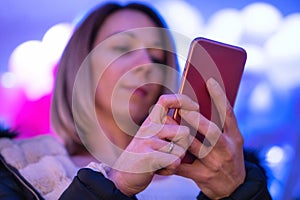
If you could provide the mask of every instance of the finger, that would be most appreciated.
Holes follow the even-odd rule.
[[[176,173],[177,175],[182,176],[188,178],[193,178],[191,177],[195,176],[195,174],[193,164],[182,164],[177,168]],[[198,172],[198,169],[197,170]]]
[[[203,144],[206,142],[201,143],[198,139],[195,138],[191,144],[188,149],[188,151],[196,157],[196,158],[201,159],[205,158],[212,150],[214,146],[215,145],[207,145]]]
[[[139,130],[135,137],[137,138],[146,139],[153,137],[156,137],[162,140],[171,141],[175,142],[176,144],[180,146],[184,149],[187,149],[188,147],[191,143],[193,139],[193,137],[190,133],[190,131],[188,127],[184,126],[180,126],[176,124],[162,124],[152,123],[148,123],[142,125]]]
[[[176,160],[172,163],[164,168],[161,169],[156,171],[156,174],[160,175],[164,175],[164,176],[168,175],[172,175],[176,173],[177,169],[181,162],[181,161],[182,160],[178,159]]]
[[[167,112],[172,108],[182,108],[188,110],[197,110],[199,109],[199,105],[195,102],[191,100],[188,96],[180,94],[168,94],[160,96],[160,97],[158,101],[152,108],[149,115],[150,120],[156,123],[164,123],[167,119]]]
[[[206,83],[208,91],[212,99],[215,106],[216,106],[221,123],[221,127],[224,127],[225,120],[226,114],[226,108],[228,101],[225,93],[217,81],[214,80],[216,79],[211,78],[209,79],[208,79],[207,83]]]
[[[137,173],[154,172],[160,169],[165,168],[178,160],[180,161],[180,158],[176,155],[155,150],[148,148],[149,149],[145,152],[134,152],[125,150],[122,153],[118,158],[112,167],[112,168],[116,169],[120,171],[131,173]]]
[[[197,177],[197,181],[198,183],[203,181],[207,181],[207,174],[209,174],[209,172],[205,166],[203,165],[201,161],[197,160],[194,163],[190,164],[188,164],[184,163],[178,166],[176,170],[176,175],[182,176],[188,178],[195,179],[193,178]]]
[[[173,117],[169,115],[168,114],[165,121],[165,125],[166,124],[178,125],[177,121],[175,121]]]
[[[155,104],[152,108],[150,112],[149,117],[149,119],[151,119],[146,121],[151,123],[152,122],[160,124],[164,124],[167,119],[166,117],[167,115],[168,109],[163,106],[162,105],[157,103],[158,104]]]
[[[199,109],[199,105],[190,98],[188,96],[181,94],[167,94],[160,96],[160,97],[157,103],[158,104],[159,104],[165,108],[169,108],[167,109],[174,108],[180,108],[188,110],[197,110]]]
[[[201,114],[199,112],[193,111],[180,110],[180,114],[185,121],[191,125],[191,126],[205,137],[205,139],[203,143],[207,145],[205,146],[214,146],[217,142],[220,136],[221,132],[217,125],[210,121]]]
[[[152,152],[151,155],[153,162],[151,163],[155,163],[154,165],[155,171],[166,168],[173,171],[174,174],[175,172],[175,166],[177,167],[180,163],[181,162],[180,158],[176,155],[170,153],[166,153],[159,151],[154,151],[156,152]],[[152,164],[150,163],[144,163],[147,164]]]
[[[187,150],[176,143],[172,141],[171,142],[159,139],[156,140],[155,139],[152,146],[153,150],[159,151],[168,154],[172,154],[178,157],[179,158],[183,157],[186,151]]]
[[[211,97],[218,111],[221,121],[222,126],[224,129],[225,130],[229,130],[236,129],[237,127],[236,117],[235,117],[232,106],[231,106],[229,101],[228,101],[225,93],[217,81],[216,81],[212,78],[210,78],[207,82],[207,87]],[[231,133],[231,131],[228,132]]]
[[[190,135],[190,130],[189,128],[185,126],[173,125],[165,125],[167,124],[163,125],[163,129],[156,135],[161,139],[162,139],[175,142],[178,145],[185,149],[189,148],[188,147],[191,143],[193,139],[193,137],[194,136]]]

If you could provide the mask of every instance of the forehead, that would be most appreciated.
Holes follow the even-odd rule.
[[[157,26],[153,20],[147,15],[141,11],[139,11],[131,9],[125,9],[116,12],[107,17],[107,18],[101,26],[97,36],[97,40],[103,40],[114,34],[119,32],[131,30],[139,28],[148,27],[157,27]],[[148,29],[144,31],[139,30],[134,33],[141,36],[141,37],[151,39],[149,38],[158,39],[159,37],[159,31],[155,29],[151,29],[151,30]]]

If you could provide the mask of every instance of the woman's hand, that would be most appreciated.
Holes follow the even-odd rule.
[[[207,146],[195,139],[189,148],[190,152],[198,158],[191,164],[183,164],[178,167],[177,174],[186,177],[193,179],[194,181],[206,196],[212,199],[218,199],[229,196],[245,179],[245,170],[243,152],[243,138],[239,130],[233,110],[226,98],[225,94],[219,85],[215,80],[211,79],[207,83],[207,87],[211,97],[218,110],[220,118],[224,125],[223,128],[223,132],[218,126],[207,119],[197,112],[181,110],[181,116],[197,130],[204,135],[211,145]]]
[[[140,192],[148,186],[152,179],[155,173],[166,175],[170,175],[175,173],[177,168],[181,163],[181,159],[184,155],[187,149],[191,143],[193,138],[189,135],[189,128],[185,126],[180,126],[167,115],[170,108],[179,108],[190,111],[197,111],[200,107],[189,98],[183,95],[162,95],[152,109],[149,115],[139,129],[135,136],[125,150],[118,159],[108,175],[110,179],[114,182],[117,188],[126,195],[131,196]]]

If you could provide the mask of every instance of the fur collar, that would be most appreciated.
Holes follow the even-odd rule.
[[[68,186],[70,184],[78,169],[76,167],[69,157],[67,152],[63,145],[50,135],[43,135],[28,139],[17,139],[13,140],[8,138],[0,138],[0,152],[6,162],[16,168],[27,181],[42,194],[45,199],[57,199]]]

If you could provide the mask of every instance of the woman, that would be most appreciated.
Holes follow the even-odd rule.
[[[55,130],[61,137],[74,163],[81,168],[60,199],[107,199],[166,198],[179,198],[186,199],[193,193],[192,187],[201,192],[197,199],[270,199],[264,175],[256,165],[244,161],[243,150],[243,139],[238,129],[234,114],[229,104],[222,104],[225,95],[218,84],[211,78],[207,83],[209,92],[221,115],[225,116],[223,132],[214,124],[199,114],[199,105],[186,96],[175,94],[178,76],[176,59],[170,35],[159,15],[147,6],[136,4],[121,5],[109,3],[94,10],[78,27],[71,38],[63,54],[58,68],[51,112],[52,123]],[[209,147],[192,138],[188,128],[177,124],[168,114],[168,110],[179,108],[181,116],[208,139],[213,146]],[[156,190],[156,186],[168,188],[161,181],[162,177],[157,175],[168,175],[172,184],[179,186],[188,183],[189,190],[173,191],[174,197],[164,196],[164,191]],[[180,163],[187,150],[198,158],[191,164]],[[222,112],[226,109],[226,117]]]
[[[137,4],[132,4],[125,6],[119,6],[115,4],[107,4],[91,13],[76,31],[70,41],[64,53],[58,70],[56,88],[53,101],[52,114],[53,124],[58,134],[62,135],[70,153],[75,158],[81,155],[86,158],[85,148],[89,149],[92,155],[109,166],[104,182],[111,183],[123,194],[130,197],[142,192],[149,185],[155,174],[171,175],[176,174],[192,179],[205,195],[213,199],[226,197],[233,193],[244,182],[246,175],[243,154],[243,139],[238,129],[232,109],[228,103],[226,111],[224,134],[218,128],[207,129],[212,124],[197,113],[198,105],[185,96],[173,95],[162,95],[166,88],[173,91],[176,84],[175,76],[167,66],[177,69],[177,64],[168,32],[160,29],[166,27],[160,17],[149,7]],[[175,108],[180,108],[185,119],[191,123],[195,120],[195,115],[200,121],[200,125],[195,128],[204,134],[210,133],[206,138],[218,138],[214,147],[205,157],[199,157],[199,149],[206,147],[196,140],[190,144],[189,131],[186,127],[180,126],[167,115],[167,111]],[[217,94],[222,92],[217,84],[212,80],[208,82],[208,88],[213,99],[217,103],[220,99]],[[179,164],[187,148],[199,158],[192,164]],[[74,182],[68,190],[78,189]],[[64,195],[68,196],[73,194],[67,190]],[[168,83],[173,77],[173,87]],[[153,108],[148,116],[149,109],[155,104]],[[113,143],[106,147],[106,143]],[[82,147],[83,142],[86,148]],[[157,27],[152,29],[147,27]]]

